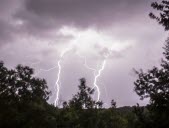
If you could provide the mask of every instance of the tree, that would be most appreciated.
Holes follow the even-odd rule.
[[[129,128],[133,127],[132,122],[133,124],[134,117],[131,112],[132,111],[116,110],[116,102],[113,100],[111,101],[112,107],[107,109],[103,108],[103,104],[101,100],[97,102],[91,97],[94,93],[94,89],[92,89],[86,85],[86,81],[84,78],[80,79],[79,91],[74,95],[72,99],[67,102],[63,102],[63,108],[59,108],[55,107],[47,102],[50,94],[45,80],[33,77],[33,69],[26,66],[19,65],[14,69],[9,70],[4,66],[3,62],[0,62],[0,128],[58,128],[66,127],[73,128]]]
[[[138,74],[138,79],[134,82],[135,86],[135,92],[140,96],[141,100],[146,99],[144,98],[149,98],[149,103],[144,109],[141,107],[137,106],[136,113],[141,121],[142,119],[142,127],[152,127],[159,128],[164,127],[164,128],[169,126],[169,115],[168,117],[169,111],[169,61],[169,38],[168,38],[165,45],[163,55],[164,55],[164,59],[162,59],[161,66],[159,67],[154,67],[146,72],[142,72],[144,70],[136,71],[137,76]],[[167,32],[169,29],[169,1],[165,0],[160,1],[162,2],[154,2],[150,5],[156,10],[156,14],[155,14],[151,12],[149,15],[152,19],[155,19],[158,23],[164,27]],[[143,110],[148,110],[148,111],[145,116],[145,114]],[[159,12],[159,16],[158,14],[157,12]]]
[[[19,65],[14,69],[9,70],[4,66],[3,62],[0,62],[0,127],[7,128],[16,128],[14,127],[21,128],[39,128],[37,127],[45,128],[50,126],[52,127],[56,127],[56,122],[54,114],[50,112],[53,107],[48,105],[47,101],[49,97],[50,93],[48,90],[48,88],[45,80],[34,77],[33,76],[33,69],[30,68],[26,66]]]
[[[169,1],[165,0],[162,0],[161,3],[157,2],[153,2],[151,5],[153,8],[159,12],[159,16],[158,16],[153,13],[151,13],[149,14],[151,18],[157,20],[158,23],[162,25],[165,29],[166,30],[168,31],[169,29]]]
[[[80,85],[78,86],[79,90],[68,103],[66,102],[63,103],[63,107],[65,111],[63,113],[63,118],[68,120],[66,124],[62,125],[63,126],[70,127],[70,126],[79,128],[94,127],[97,125],[97,108],[101,108],[103,103],[101,101],[97,102],[93,100],[92,96],[94,92],[94,89],[89,88],[91,87],[86,86],[86,81],[83,77],[81,80],[80,78]]]
[[[86,109],[91,108],[92,108],[96,107],[97,103],[99,106],[102,106],[102,103],[100,102],[96,103],[92,98],[91,96],[94,92],[94,88],[93,90],[89,87],[86,86],[86,81],[83,77],[81,80],[80,78],[80,85],[78,86],[79,90],[79,92],[73,96],[73,97],[69,102],[69,106],[71,107],[75,107],[77,109],[88,108]]]
[[[126,119],[130,116],[123,116],[126,115],[117,111],[116,110],[116,103],[113,99],[112,102],[112,107],[107,109],[103,108],[102,107],[103,104],[102,101],[95,102],[97,101],[93,100],[92,95],[94,93],[94,89],[89,88],[91,87],[86,86],[86,81],[83,77],[81,80],[80,78],[80,85],[78,86],[79,90],[67,104],[67,102],[63,102],[63,108],[60,116],[62,121],[60,121],[60,127],[64,127],[83,128],[126,128],[130,125],[131,126],[130,122],[129,124],[130,119],[133,120],[133,118],[131,114],[129,115],[131,115],[129,119]]]
[[[164,58],[163,60],[162,58],[161,67],[154,67],[150,70],[147,71],[149,72],[143,72],[143,70],[137,71],[136,72],[137,76],[138,74],[138,79],[134,82],[135,86],[135,92],[140,96],[142,100],[146,98],[149,98],[150,102],[149,101],[149,105],[147,105],[147,109],[149,110],[150,116],[153,121],[155,127],[159,128],[164,127],[164,128],[169,126],[169,84],[169,38],[167,41],[166,39],[166,44],[164,48],[164,54],[163,52]]]
[[[116,102],[113,100],[111,100],[111,106],[112,108],[116,108]]]

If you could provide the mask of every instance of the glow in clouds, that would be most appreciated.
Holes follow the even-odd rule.
[[[65,55],[65,54],[71,50],[76,54],[77,54],[85,60],[84,66],[88,69],[92,70],[94,73],[94,79],[93,88],[96,88],[97,92],[97,101],[101,100],[100,99],[101,89],[100,91],[98,80],[100,77],[103,71],[108,60],[111,56],[113,52],[120,52],[123,50],[124,50],[130,46],[132,42],[123,42],[123,43],[114,39],[113,38],[113,37],[106,35],[104,33],[96,31],[97,30],[91,29],[81,30],[74,28],[68,27],[64,27],[60,29],[57,34],[63,36],[67,37],[65,36],[71,37],[69,41],[67,42],[62,42],[63,45],[60,45],[57,50],[60,52],[60,57],[58,61],[56,66],[48,70],[44,70],[44,71],[48,71],[53,69],[57,67],[58,68],[57,79],[56,77],[55,88],[55,98],[54,105],[57,106],[58,106],[59,97],[60,93],[61,81],[60,82],[62,66],[62,62]],[[99,64],[101,64],[99,69],[94,69],[87,65],[87,59],[91,61],[95,61],[96,59],[102,62]],[[43,69],[40,70],[43,71]]]

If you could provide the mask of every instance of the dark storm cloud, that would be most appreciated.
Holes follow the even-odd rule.
[[[23,19],[27,21],[28,25],[41,30],[42,28],[45,29],[52,28],[53,26],[72,25],[79,27],[100,26],[98,27],[108,26],[113,23],[116,22],[126,21],[137,16],[140,12],[144,11],[144,6],[149,6],[147,1],[145,0],[26,0],[25,5],[25,10],[23,10],[17,13],[16,16]]]
[[[17,0],[1,0],[0,11],[1,17],[10,17],[10,19],[4,20],[4,18],[0,18],[0,25],[1,29],[0,32],[1,44],[5,39],[9,40],[12,36],[16,34],[22,37],[24,34],[38,37],[43,38],[51,38],[51,30],[56,30],[61,27],[65,25],[67,26],[72,25],[76,27],[85,28],[93,26],[100,28],[105,28],[110,25],[119,26],[120,22],[121,24],[122,28],[124,24],[128,23],[132,20],[137,19],[141,13],[146,11],[145,8],[151,4],[145,0],[23,0],[25,1]],[[9,24],[15,22],[17,19],[22,20],[23,24],[19,26],[20,27]],[[67,38],[66,36],[61,38]]]
[[[22,1],[20,0],[0,0],[0,45],[5,44],[9,42],[12,42],[15,37],[15,35],[18,31],[17,25],[16,27],[15,25],[15,21],[12,17],[18,9],[18,8],[22,3]]]
[[[47,21],[43,19],[43,17],[33,14],[26,10],[24,0],[0,0],[0,45],[2,48],[2,45],[9,43],[15,43],[17,38],[21,39],[24,38],[30,39],[31,37],[32,36],[36,38],[45,39],[47,38],[52,40],[54,35],[55,40],[63,41],[69,39],[70,37],[59,35],[56,34],[56,30],[55,33],[50,31],[54,28],[55,24],[50,22],[50,20]],[[20,17],[16,16],[19,15]],[[50,40],[49,43],[51,42]]]
[[[8,41],[12,39],[12,35],[11,30],[12,29],[10,25],[5,22],[0,20],[0,45],[7,42]]]

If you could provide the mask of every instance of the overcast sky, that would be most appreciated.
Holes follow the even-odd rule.
[[[141,68],[145,70],[150,68],[155,65],[158,66],[162,56],[162,48],[167,35],[163,28],[147,16],[152,10],[150,6],[152,2],[149,0],[0,0],[0,60],[3,60],[6,66],[13,69],[18,64],[28,65],[35,69],[35,75],[46,79],[50,90],[53,92],[49,102],[54,103],[55,95],[54,86],[57,78],[58,70],[57,64],[60,59],[61,66],[60,83],[60,90],[59,97],[60,101],[64,100],[68,100],[76,93],[79,82],[79,78],[86,78],[88,86],[93,87],[94,79],[94,73],[97,74],[105,59],[105,66],[97,80],[97,84],[101,90],[100,98],[105,103],[105,107],[109,105],[111,99],[116,99],[118,107],[119,106],[135,105],[137,103],[144,104],[148,101],[140,101],[138,97],[133,90],[134,86],[133,82],[137,79],[133,72],[133,68],[137,69]],[[96,70],[95,72],[92,70],[87,68],[85,64],[85,59],[88,66]],[[97,99],[97,92],[96,90],[94,98]],[[48,71],[46,70],[51,68],[54,68]],[[63,51],[65,54],[62,56]]]

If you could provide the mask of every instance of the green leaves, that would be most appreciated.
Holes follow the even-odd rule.
[[[137,71],[136,72],[136,73],[138,77],[136,81],[134,82],[135,86],[134,91],[139,95],[142,100],[146,98],[149,98],[149,105],[147,105],[147,108],[151,116],[152,117],[148,117],[152,119],[151,122],[148,118],[147,120],[149,120],[148,124],[153,123],[154,127],[160,128],[161,127],[167,127],[169,124],[169,120],[168,116],[169,112],[169,40],[166,40],[166,44],[164,48],[164,58],[161,63],[161,67],[154,67],[146,72],[141,71],[143,70]]]
[[[167,32],[169,29],[169,21],[168,23],[169,19],[169,1],[163,0],[161,3],[157,2],[153,2],[151,5],[153,8],[154,9],[158,11],[159,13],[159,15],[158,16],[151,12],[149,15],[151,18],[157,20],[158,23],[162,25],[165,29]]]
[[[44,118],[46,114],[47,104],[47,100],[49,96],[50,92],[49,93],[48,88],[45,80],[33,77],[33,69],[30,68],[26,66],[19,65],[14,69],[9,70],[5,67],[4,66],[2,61],[0,64],[0,122],[0,127],[6,127],[10,128],[15,127],[19,128],[19,127],[23,128],[29,127],[27,128],[33,127],[31,128],[37,127],[39,121],[40,124],[40,120],[45,122]]]
[[[76,128],[127,128],[125,127],[132,128],[133,126],[134,115],[131,111],[127,112],[122,112],[116,109],[116,102],[113,100],[111,101],[112,107],[107,109],[103,108],[103,102],[101,101],[96,102],[92,97],[94,93],[94,89],[92,89],[86,85],[86,81],[84,78],[80,79],[80,83],[78,92],[73,96],[71,100],[67,102],[63,102],[63,108],[58,108],[51,105],[47,103],[47,99],[49,98],[50,94],[48,90],[47,84],[45,80],[39,78],[33,77],[33,69],[26,66],[19,65],[14,69],[10,70],[3,66],[5,65],[1,61],[0,66],[0,127],[5,128],[11,128],[15,127],[20,128],[63,128],[63,127]]]
[[[75,95],[73,96],[72,100],[69,101],[69,107],[73,107],[77,109],[86,109],[93,108],[97,106],[96,102],[91,98],[93,97],[91,97],[94,92],[94,90],[93,90],[89,87],[86,86],[86,81],[83,77],[81,80],[80,78],[80,85],[78,86],[79,90],[79,92]]]

